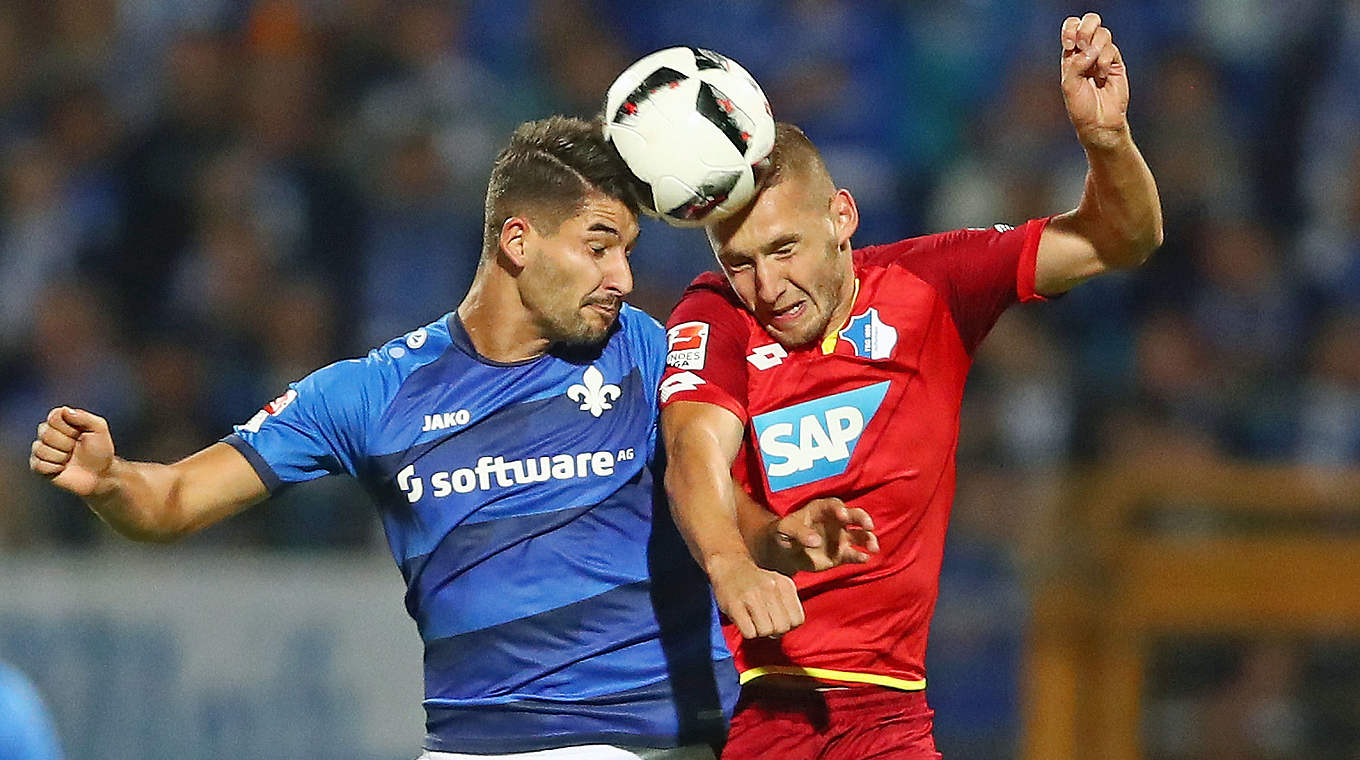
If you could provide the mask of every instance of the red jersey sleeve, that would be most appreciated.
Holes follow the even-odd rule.
[[[744,423],[747,418],[747,378],[745,358],[749,330],[744,309],[732,293],[725,280],[712,272],[698,277],[687,289],[672,313],[667,325],[667,367],[660,386],[659,399],[662,407],[677,401],[697,401],[719,405],[729,410]]]
[[[946,302],[967,351],[971,355],[1007,307],[1015,303],[1046,299],[1034,291],[1038,244],[1048,218],[1033,220],[1018,228],[1001,225],[978,229],[966,229],[909,239],[893,244],[868,247],[856,253],[861,265],[902,266],[932,286]]]

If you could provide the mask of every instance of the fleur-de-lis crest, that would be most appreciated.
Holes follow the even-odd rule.
[[[584,372],[581,384],[574,384],[567,389],[567,397],[580,403],[580,409],[588,412],[595,417],[600,417],[604,411],[612,408],[612,402],[618,399],[622,393],[618,385],[604,383],[604,375],[593,365]]]

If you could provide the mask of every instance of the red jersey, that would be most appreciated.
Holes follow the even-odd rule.
[[[755,499],[782,516],[817,497],[834,496],[872,515],[881,550],[867,563],[794,576],[807,617],[805,624],[778,639],[744,640],[730,622],[724,629],[744,683],[766,673],[791,673],[835,681],[869,683],[909,690],[924,688],[924,660],[929,623],[935,604],[947,522],[955,490],[955,461],[962,394],[973,351],[1009,304],[1041,298],[1034,291],[1037,246],[1047,220],[1034,220],[1023,226],[962,230],[856,250],[853,255],[857,289],[849,320],[822,343],[786,351],[756,322],[722,276],[707,272],[692,283],[670,318],[668,369],[661,386],[661,402],[698,401],[721,405],[745,421],[746,435],[733,472]]]

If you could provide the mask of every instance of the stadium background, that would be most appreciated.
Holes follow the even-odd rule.
[[[460,3],[366,0],[15,0],[0,6],[0,657],[29,673],[47,699],[69,756],[124,759],[311,756],[401,758],[415,755],[420,731],[417,639],[400,608],[400,583],[365,495],[343,481],[313,483],[171,549],[128,545],[25,469],[33,427],[54,403],[79,404],[109,417],[121,456],[170,461],[217,439],[305,372],[431,320],[456,305],[478,257],[482,193],[491,158],[516,122],[557,112],[592,115],[610,80],[634,58],[668,44],[701,44],[735,57],[762,82],[778,117],[804,126],[861,206],[860,245],[962,226],[1021,221],[1072,207],[1080,192],[1084,159],[1063,114],[1057,82],[1057,27],[1067,13],[1100,10],[1130,66],[1134,133],[1157,176],[1166,213],[1166,243],[1144,272],[1089,283],[1055,304],[1008,313],[982,348],[965,403],[959,489],[931,648],[931,695],[947,757],[1018,758],[1029,609],[1056,556],[1081,548],[1060,506],[1077,473],[1130,462],[1145,471],[1232,462],[1264,467],[1357,468],[1360,444],[1360,3],[1340,0],[1128,0],[1090,8],[1061,2],[832,0],[669,3],[652,0],[472,0]],[[1344,626],[1321,636],[1187,634],[1155,643],[1140,715],[1147,758],[1360,757],[1360,631]],[[647,224],[634,259],[638,304],[662,320],[688,280],[712,263],[701,235]],[[1233,527],[1197,512],[1153,515],[1156,531],[1189,541]],[[1325,535],[1354,534],[1356,509],[1323,525]]]

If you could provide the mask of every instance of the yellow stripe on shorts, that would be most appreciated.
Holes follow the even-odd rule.
[[[926,683],[925,679],[911,680],[876,674],[794,666],[765,666],[748,669],[740,674],[739,679],[743,685],[762,676],[775,674],[799,676],[844,682],[868,684],[906,691],[919,691],[925,689]]]

